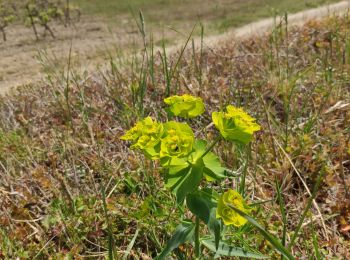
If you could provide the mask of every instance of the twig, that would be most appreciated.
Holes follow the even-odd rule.
[[[22,222],[26,223],[35,222],[42,221],[40,220],[44,219],[44,217],[40,217],[40,218],[29,220],[19,219],[15,219],[11,218],[12,221],[17,222]]]
[[[56,236],[55,234],[53,237],[48,240],[45,244],[38,252],[34,257],[33,259],[36,259],[46,247]]]

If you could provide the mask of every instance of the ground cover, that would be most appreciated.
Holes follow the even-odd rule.
[[[178,52],[169,57],[164,53],[153,53],[150,44],[144,53],[129,59],[111,58],[109,71],[82,75],[69,66],[60,72],[47,70],[49,82],[46,86],[25,86],[0,100],[0,165],[1,169],[0,190],[0,256],[6,258],[93,257],[106,258],[111,247],[116,258],[129,257],[144,259],[154,258],[165,245],[181,216],[174,195],[162,184],[163,173],[157,163],[151,163],[119,139],[134,123],[148,115],[161,121],[167,120],[163,99],[170,95],[187,93],[202,97],[208,107],[204,114],[191,122],[197,136],[211,140],[215,139],[216,129],[211,125],[211,112],[219,110],[229,104],[242,107],[256,118],[262,129],[251,144],[243,149],[221,141],[215,151],[230,170],[228,182],[216,182],[211,186],[219,192],[242,184],[241,175],[245,176],[245,197],[249,204],[255,205],[252,214],[263,226],[288,246],[293,241],[290,249],[294,256],[305,258],[348,258],[350,214],[349,176],[350,158],[349,122],[350,118],[349,66],[350,62],[349,15],[310,22],[300,28],[289,28],[282,18],[278,26],[264,36],[250,38],[243,41],[227,41],[213,50],[189,45],[185,53]],[[250,224],[240,228],[230,227],[225,240],[251,251],[257,250],[271,258],[279,257],[272,247]],[[179,248],[175,253],[178,258],[192,255],[192,246],[186,245]],[[318,179],[323,181],[312,202],[311,195]],[[194,216],[186,211],[185,216],[190,219]],[[209,251],[203,251],[209,257]]]

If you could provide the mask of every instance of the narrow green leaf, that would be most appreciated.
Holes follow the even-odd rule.
[[[202,240],[202,244],[208,248],[210,250],[215,253],[215,257],[223,256],[236,257],[246,257],[252,259],[267,259],[268,257],[258,253],[251,252],[241,248],[237,247],[231,246],[223,242],[220,242],[218,248],[216,249],[215,243],[211,240]]]
[[[318,176],[315,186],[314,185],[313,191],[311,196],[308,200],[307,205],[302,215],[296,228],[288,246],[290,249],[293,246],[298,236],[298,234],[301,228],[305,218],[312,204],[312,203],[316,196],[324,176],[325,172],[326,171],[322,171]]]
[[[292,255],[279,241],[279,240],[267,231],[254,219],[239,209],[234,206],[230,204],[227,204],[228,206],[234,210],[239,214],[248,220],[248,222],[254,226],[265,238],[267,240],[273,245],[276,250],[289,259],[295,259]]]
[[[282,220],[283,226],[282,241],[282,245],[285,246],[286,244],[286,240],[287,224],[287,220],[286,209],[284,200],[280,185],[276,176],[275,182],[277,194],[277,197],[280,208]]]
[[[318,260],[322,259],[322,256],[320,252],[318,243],[317,238],[317,234],[315,233],[314,226],[312,221],[311,219],[311,223],[312,237],[313,245],[315,253],[315,258]]]
[[[195,225],[191,222],[184,222],[177,226],[173,235],[169,241],[168,242],[166,246],[163,250],[156,258],[157,260],[161,260],[163,259],[175,249],[179,247],[182,243],[183,244],[188,241],[193,237]]]
[[[130,243],[129,244],[123,257],[123,260],[126,260],[128,257],[131,251],[132,247],[133,247],[139,232],[139,229],[137,229]]]
[[[208,225],[209,230],[214,234],[215,246],[216,250],[218,249],[220,240],[221,238],[222,222],[218,219],[216,217],[216,208],[212,208],[210,213],[210,217]]]

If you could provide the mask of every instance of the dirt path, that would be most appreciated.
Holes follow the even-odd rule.
[[[275,18],[269,18],[258,21],[250,23],[239,28],[233,29],[223,34],[219,35],[214,35],[206,37],[204,40],[205,45],[210,48],[214,48],[221,42],[226,42],[229,40],[241,39],[244,38],[265,33],[269,30],[273,28],[275,22]],[[307,10],[303,11],[293,14],[288,14],[288,21],[289,25],[296,26],[303,25],[306,21],[316,19],[316,20],[334,14],[342,14],[348,12],[350,9],[350,0],[346,1],[342,1],[338,3]],[[178,45],[171,48],[175,50],[180,47]],[[199,43],[200,39],[195,40]],[[277,22],[281,19],[277,18]]]
[[[44,77],[45,73],[43,64],[50,64],[51,68],[59,68],[66,64],[69,51],[72,44],[72,55],[75,61],[82,69],[91,72],[99,65],[106,63],[106,59],[105,55],[107,50],[121,48],[139,40],[139,36],[132,22],[127,17],[119,19],[123,26],[113,27],[109,26],[102,20],[93,21],[85,20],[78,24],[76,28],[65,29],[65,28],[56,27],[56,31],[61,32],[56,39],[47,39],[36,43],[29,28],[23,28],[19,26],[11,28],[8,34],[8,38],[16,39],[5,43],[0,42],[0,93],[6,93],[12,88],[20,85],[32,83],[37,81]],[[274,24],[274,19],[271,18],[251,23],[239,28],[231,30],[221,35],[216,35],[205,37],[205,45],[212,48],[219,44],[222,41],[233,39],[248,37],[255,34],[261,34],[272,28]],[[342,13],[348,10],[350,6],[350,1],[343,1],[338,3],[293,14],[288,16],[289,24],[294,25],[302,24],[307,20],[321,18],[333,13]],[[183,41],[168,48],[169,52],[176,50],[180,47]]]

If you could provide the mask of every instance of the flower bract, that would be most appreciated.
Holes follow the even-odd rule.
[[[127,140],[133,142],[131,148],[138,149],[142,150],[146,155],[152,159],[159,159],[159,148],[158,148],[163,132],[163,124],[155,121],[150,117],[146,117],[146,118],[136,123],[134,127],[127,131],[121,138],[123,140]]]
[[[166,98],[164,101],[167,105],[169,105],[168,111],[173,115],[185,118],[193,118],[197,116],[202,114],[205,110],[205,107],[203,102],[201,98],[200,97],[196,97],[186,94],[185,95],[179,96],[177,95]]]
[[[225,225],[233,225],[237,227],[239,227],[243,225],[247,222],[247,220],[227,205],[231,205],[235,207],[248,214],[250,211],[244,200],[240,194],[235,190],[231,189],[227,191],[219,198],[216,213],[216,218],[221,218],[223,221]]]
[[[226,112],[212,112],[212,120],[216,127],[220,132],[223,137],[227,140],[232,141],[237,141],[245,144],[249,143],[252,139],[254,132],[260,130],[260,126],[255,122],[255,118],[252,117],[248,114],[241,108],[237,108],[229,104],[226,108]]]
[[[164,124],[164,132],[163,136],[161,140],[160,151],[160,158],[170,159],[173,158],[179,158],[188,156],[192,152],[193,148],[194,140],[194,135],[192,130],[187,123],[181,123],[173,121],[170,121]]]

